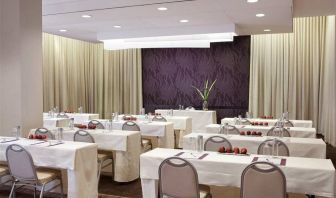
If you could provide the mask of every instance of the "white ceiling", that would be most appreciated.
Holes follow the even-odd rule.
[[[303,16],[306,12],[309,15],[325,11],[327,7],[331,13],[335,11],[326,5],[332,3],[335,8],[335,0],[294,0],[294,12],[292,11],[293,4],[292,0],[261,0],[257,3],[247,3],[246,0],[43,0],[43,31],[73,38],[92,41],[121,38],[129,38],[194,34],[234,32],[240,35],[247,35],[264,33],[263,29],[271,29],[273,33],[288,32],[292,32],[292,21],[293,13],[297,16]],[[81,17],[82,14],[87,14],[92,16],[92,18],[86,19]],[[157,7],[167,7],[168,11],[158,11]],[[258,13],[264,13],[266,17],[258,18],[255,15]],[[188,19],[190,23],[179,23],[180,19]],[[325,1],[324,7],[321,10],[315,9]],[[300,7],[300,5],[304,5],[296,12],[295,7]],[[60,29],[67,29],[67,32],[59,32]],[[112,27],[118,25],[123,27],[119,29]],[[313,7],[307,2],[315,2]]]

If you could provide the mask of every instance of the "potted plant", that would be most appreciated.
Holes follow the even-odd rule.
[[[212,89],[216,82],[216,80],[213,81],[209,87],[209,82],[207,79],[205,82],[204,89],[202,90],[198,89],[197,87],[193,86],[192,87],[196,89],[197,93],[201,96],[203,103],[203,110],[208,110],[208,98],[210,94]]]

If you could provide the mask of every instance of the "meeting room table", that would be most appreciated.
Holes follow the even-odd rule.
[[[310,120],[289,120],[293,123],[294,127],[298,127],[311,128],[313,127],[313,122]],[[254,118],[246,118],[251,122],[256,122],[261,123],[259,122],[266,123],[264,122],[268,123],[269,126],[274,126],[278,120],[279,119],[272,119]],[[233,125],[235,124],[235,120],[239,118],[224,118],[221,120],[221,124],[223,124],[227,123],[231,125]]]
[[[75,124],[83,124],[88,121],[91,120],[95,119],[99,119],[99,114],[93,113],[65,113],[70,119],[73,118]],[[49,114],[47,113],[43,113],[43,117],[46,118],[51,118]],[[55,114],[54,116],[56,119],[57,115],[57,114]],[[70,125],[66,125],[67,128]],[[59,126],[62,127],[66,127],[64,126]]]
[[[290,156],[295,157],[315,158],[326,159],[326,143],[322,139],[310,138],[305,138],[283,137],[283,138],[267,136],[260,136],[262,137],[257,136],[229,135],[220,134],[198,133],[192,133],[183,137],[183,149],[188,150],[196,150],[196,139],[198,135],[203,135],[204,144],[210,137],[217,136],[224,137],[231,143],[233,148],[235,147],[242,148],[246,148],[249,154],[258,154],[258,148],[261,143],[267,140],[272,140],[275,138],[285,143],[288,147]]]
[[[67,197],[72,198],[87,198],[98,197],[97,170],[97,144],[77,142],[64,141],[61,143],[54,141],[49,143],[48,141],[34,140],[22,138],[16,141],[13,137],[0,137],[0,161],[6,161],[6,150],[9,145],[13,144],[17,144],[23,147],[28,151],[29,151],[33,159],[35,166],[66,170],[67,174],[67,178],[62,178],[68,180],[63,182],[64,186],[67,193]]]
[[[98,146],[98,149],[109,152],[113,153],[114,161],[114,181],[121,182],[129,182],[139,178],[139,157],[141,153],[141,148],[140,139],[141,137],[140,132],[136,131],[107,130],[103,129],[81,129],[86,131],[93,137],[95,142]],[[63,128],[63,139],[67,141],[73,141],[75,132],[81,130],[77,128]],[[106,173],[111,174],[113,169],[109,166],[103,170],[102,174]],[[56,135],[57,128],[48,128],[54,135]],[[36,129],[32,129],[29,134],[34,134]]]
[[[212,111],[210,110],[206,111],[202,110],[178,110],[162,109],[158,109],[154,112],[160,114],[163,116],[171,115],[171,112],[173,112],[173,115],[171,116],[184,116],[191,117],[192,119],[192,131],[200,131],[205,130],[205,126],[209,124],[212,124],[217,123],[216,119],[216,111]]]
[[[150,198],[156,198],[158,194],[158,172],[160,164],[167,158],[177,156],[186,159],[193,164],[198,174],[199,184],[209,185],[231,187],[240,187],[241,183],[241,175],[244,169],[253,161],[270,161],[278,166],[285,174],[287,185],[287,192],[296,193],[307,194],[334,198],[335,194],[335,169],[330,159],[300,158],[302,157],[285,157],[277,158],[258,155],[229,155],[216,152],[196,152],[188,150],[169,149],[159,148],[142,154],[140,158],[140,174],[142,187],[143,197]]]
[[[175,134],[177,138],[175,143],[178,148],[182,148],[183,136],[184,136],[191,133],[192,131],[192,118],[187,116],[178,116],[162,115],[168,122],[172,122],[174,130],[177,134]],[[146,115],[130,115],[137,118],[137,120],[142,121],[146,121]],[[122,119],[124,115],[119,115],[119,119]],[[150,119],[154,118],[153,117],[152,115]]]
[[[70,123],[70,119],[68,118],[63,118],[51,117],[45,116],[47,117],[43,117],[43,127],[47,128],[58,127],[68,127]]]
[[[315,128],[295,127],[285,127],[289,132],[291,137],[310,138],[316,138],[316,130]],[[274,126],[262,126],[242,125],[235,125],[235,126],[240,132],[242,131],[246,133],[247,131],[251,131],[251,132],[255,131],[257,132],[261,132],[263,136],[266,136],[268,131]],[[221,125],[217,124],[211,124],[206,126],[206,130],[202,132],[211,133],[219,133],[220,131]]]
[[[142,136],[150,137],[154,139],[157,139],[157,144],[153,142],[153,146],[155,147],[168,148],[174,148],[175,144],[174,135],[174,130],[173,123],[171,122],[151,122],[138,120],[134,122],[139,126],[140,130]],[[112,124],[112,128],[116,130],[122,130],[122,126],[127,121],[120,119],[116,120],[113,120]],[[105,119],[98,119],[96,120],[100,122],[106,127],[104,128],[108,128],[108,124],[109,120]],[[85,123],[88,124],[88,122]]]

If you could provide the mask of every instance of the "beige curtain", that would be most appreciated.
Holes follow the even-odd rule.
[[[255,35],[251,39],[250,91],[249,104],[249,110],[254,116],[265,115],[272,115],[279,118],[284,111],[288,111],[291,119],[304,119],[313,120],[314,125],[320,133],[324,134],[327,141],[335,145],[336,143],[336,134],[335,97],[335,44],[335,16],[326,16],[324,17],[294,18],[293,24],[293,33],[283,34]]]
[[[103,49],[103,44],[86,42],[62,37],[45,33],[43,33],[43,68],[44,112],[48,111],[53,107],[57,106],[62,110],[70,110],[77,111],[78,106],[83,106],[85,112],[90,112],[99,113],[103,119],[111,117],[111,113],[116,111],[124,113],[136,113],[142,106],[142,90],[141,67],[141,51],[137,49],[133,49],[116,51],[107,51]]]

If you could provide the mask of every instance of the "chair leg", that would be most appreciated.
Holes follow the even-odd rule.
[[[63,186],[62,175],[60,178],[60,183],[61,193],[61,197],[64,198],[64,191]]]
[[[99,186],[100,176],[102,164],[104,162],[99,161],[98,164],[98,176],[97,174],[98,180],[98,184]]]
[[[41,190],[40,194],[40,198],[43,198],[44,188],[45,188],[45,184],[43,184]]]
[[[307,197],[310,198],[315,198],[315,195],[310,195],[306,194]]]
[[[9,198],[13,198],[16,196],[13,196],[15,192],[15,188],[16,182],[13,182],[11,190],[9,197]]]
[[[38,186],[34,185],[34,198],[36,198],[36,187]]]

